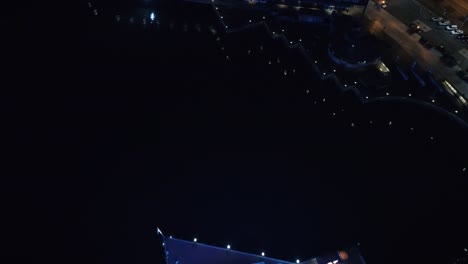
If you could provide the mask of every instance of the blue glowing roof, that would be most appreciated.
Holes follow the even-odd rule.
[[[164,243],[166,252],[167,264],[295,264],[296,262],[280,260],[261,255],[261,252],[257,255],[241,252],[235,250],[222,247],[216,247],[196,242],[183,240],[170,237],[164,239]],[[364,260],[357,249],[353,249],[349,251],[348,250],[346,259],[340,259],[339,254],[333,254],[300,262],[300,264],[326,264],[330,263],[339,264],[365,264]]]

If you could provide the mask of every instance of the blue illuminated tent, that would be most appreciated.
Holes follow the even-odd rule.
[[[358,248],[353,248],[347,251],[340,251],[329,255],[311,259],[306,261],[297,262],[293,261],[285,261],[272,258],[265,256],[236,251],[229,247],[217,247],[208,245],[193,241],[189,241],[170,237],[169,238],[163,237],[163,244],[165,249],[167,264],[294,264],[298,263],[303,264],[365,264],[364,260],[357,249]]]

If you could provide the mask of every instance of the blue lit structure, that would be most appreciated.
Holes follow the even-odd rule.
[[[233,249],[229,246],[225,247],[217,247],[199,243],[195,239],[191,241],[168,237],[170,238],[163,237],[163,244],[165,251],[167,264],[293,264],[297,263],[304,264],[366,264],[357,248],[351,248],[350,250],[337,252],[320,257],[314,258],[304,261],[299,261],[295,260],[289,261],[281,260],[269,257],[262,252],[257,254],[253,254],[237,251]]]

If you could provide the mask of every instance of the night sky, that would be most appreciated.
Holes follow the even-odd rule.
[[[461,171],[466,166],[467,130],[452,120],[432,110],[407,103],[379,102],[363,106],[358,104],[348,95],[332,95],[327,106],[315,106],[303,89],[306,82],[317,90],[334,86],[330,83],[317,81],[305,73],[297,78],[287,79],[258,61],[242,58],[226,61],[207,34],[171,32],[150,34],[112,29],[89,18],[82,8],[76,7],[67,21],[63,14],[40,20],[34,9],[14,9],[14,14],[36,14],[17,22],[12,14],[5,18],[8,54],[5,61],[9,66],[4,80],[11,93],[0,97],[2,127],[1,154],[2,257],[10,262],[87,263],[161,263],[161,239],[155,235],[157,225],[167,235],[190,240],[197,237],[200,242],[220,246],[230,243],[233,248],[252,253],[267,252],[269,256],[286,260],[305,259],[360,243],[360,247],[369,263],[412,263],[420,261],[446,263],[462,253],[467,244],[467,172]],[[330,114],[343,108],[347,110],[335,118]],[[313,96],[321,98],[329,94],[321,92]]]

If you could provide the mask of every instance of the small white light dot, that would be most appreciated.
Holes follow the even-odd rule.
[[[193,241],[196,242],[197,242],[197,238],[194,238]]]
[[[323,75],[327,74],[325,73],[324,71]]]
[[[415,129],[411,127],[410,130],[414,131],[413,130]]]
[[[165,243],[163,241],[162,246],[165,246]]]
[[[354,80],[354,84],[357,84],[356,80],[355,82]]]
[[[412,96],[411,93],[407,96],[411,97]]]
[[[265,253],[263,252],[260,253],[262,254],[260,255],[265,256]]]
[[[386,93],[387,97],[389,94],[390,93]]]
[[[458,113],[457,109],[456,111],[455,109],[455,113]]]
[[[355,127],[355,124],[353,123],[351,123],[351,127]]]
[[[216,10],[218,10],[218,7],[216,7]]]
[[[435,138],[431,136],[430,139],[433,140]]]
[[[310,92],[308,88],[306,91],[307,94]]]
[[[300,263],[300,260],[298,259],[297,258],[296,263]]]
[[[432,100],[432,103],[435,103],[435,100]]]
[[[299,39],[299,42],[302,42],[302,39]]]
[[[364,98],[368,99],[370,97],[367,96]]]
[[[291,42],[290,40],[290,44],[293,44],[292,40]]]
[[[170,239],[172,239],[172,236],[170,236]]]
[[[466,171],[466,168],[463,168],[462,171]],[[466,249],[465,248],[465,250],[466,250]]]
[[[344,87],[347,87],[347,84],[344,84]]]
[[[284,29],[282,29],[282,32],[284,32]]]
[[[333,116],[337,115],[335,114],[337,113],[333,112]]]
[[[317,61],[314,61],[314,63],[317,63]]]
[[[253,20],[249,20],[249,23],[253,22],[251,21]]]
[[[231,247],[228,243],[227,248],[228,249],[232,248]]]
[[[223,19],[223,16],[221,16],[221,19]]]
[[[275,32],[271,32],[274,34],[275,34]]]
[[[225,27],[228,28],[227,24]]]
[[[373,122],[374,121],[370,120],[370,124],[373,124]]]
[[[264,15],[263,18],[264,19],[265,19]]]
[[[463,251],[468,252],[468,249],[466,248],[463,249],[465,250]]]

